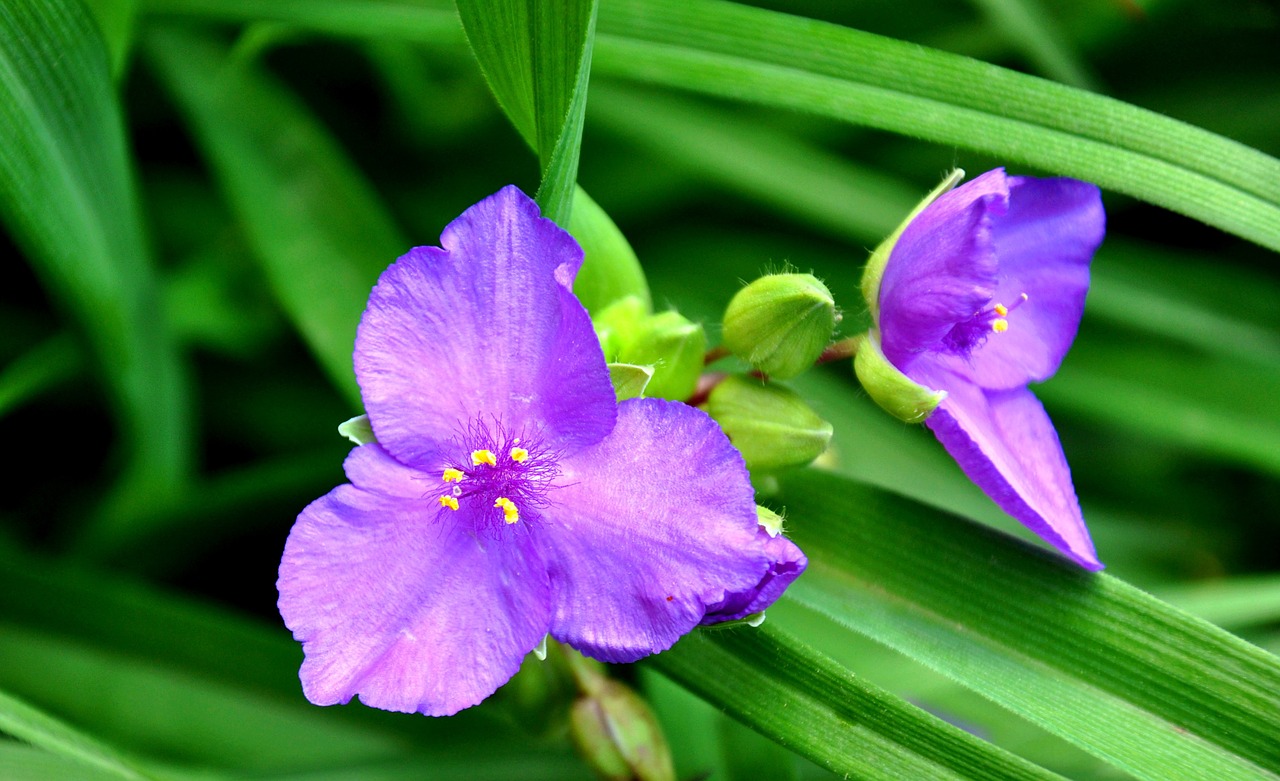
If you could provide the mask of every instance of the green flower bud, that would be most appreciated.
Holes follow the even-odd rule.
[[[862,339],[854,361],[855,372],[862,386],[874,401],[891,414],[908,423],[919,423],[925,420],[946,396],[946,392],[931,389],[916,383],[891,364],[882,352],[877,334],[871,331]]]
[[[896,242],[909,224],[928,206],[941,196],[955,187],[965,176],[963,169],[953,169],[943,181],[920,202],[892,234],[883,241],[872,253],[865,268],[861,283],[861,289],[870,314],[874,321],[878,323],[878,297],[881,280],[886,266]]]
[[[675,772],[670,750],[656,718],[645,701],[627,686],[615,680],[600,676],[593,679],[585,695],[575,702],[570,713],[571,733],[579,752],[601,778],[619,781],[674,781]]]
[[[652,366],[642,366],[630,364],[610,363],[608,367],[610,374],[610,380],[614,390],[617,401],[621,402],[627,399],[642,397],[646,388],[653,376],[654,371]]]
[[[693,394],[704,364],[706,340],[702,326],[694,323],[673,311],[667,311],[648,318],[635,334],[630,343],[623,346],[619,356],[620,362],[653,366],[653,376],[646,390],[647,396],[678,400],[687,399]]]
[[[725,378],[710,392],[705,409],[720,425],[743,456],[751,472],[775,470],[809,463],[824,452],[830,441],[833,431],[831,424],[821,419],[799,395],[787,388],[738,375]]]
[[[813,275],[788,273],[765,276],[746,286],[733,297],[725,313],[723,326],[724,344],[732,353],[773,378],[785,379],[797,376],[814,364],[830,340],[837,318],[834,300],[826,286]]]
[[[568,229],[584,250],[584,262],[574,282],[574,293],[590,312],[597,312],[618,299],[633,295],[642,303],[646,313],[650,307],[650,295],[644,272],[633,250],[621,232],[601,207],[597,204],[579,187],[576,191]]]

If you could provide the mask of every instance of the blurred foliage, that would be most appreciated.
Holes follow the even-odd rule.
[[[349,359],[356,321],[378,272],[412,245],[433,244],[450,218],[508,182],[534,194],[550,169],[555,208],[568,211],[576,165],[584,232],[627,264],[626,289],[599,288],[597,304],[645,288],[630,259],[638,256],[657,312],[675,308],[719,344],[722,312],[742,283],[784,269],[816,274],[843,308],[840,337],[866,329],[857,283],[868,253],[949,168],[1071,175],[1027,143],[1026,159],[992,158],[1003,138],[928,142],[826,106],[718,88],[737,60],[695,48],[682,90],[657,60],[625,62],[629,20],[672,13],[673,3],[602,0],[583,125],[574,129],[596,16],[577,18],[549,99],[568,125],[550,124],[532,106],[513,127],[490,92],[503,47],[470,51],[457,10],[441,0],[17,0],[0,11],[0,239],[13,261],[0,297],[0,425],[10,446],[0,523],[0,730],[38,748],[0,740],[0,777],[221,779],[590,778],[566,735],[561,673],[533,664],[491,702],[449,720],[307,704],[295,679],[301,653],[275,614],[275,568],[296,512],[343,479],[340,423],[361,411]],[[927,432],[887,417],[859,389],[846,362],[804,375],[790,385],[835,429],[822,474],[785,475],[757,485],[778,507],[795,506],[796,539],[813,542],[814,580],[771,610],[766,628],[695,636],[640,669],[616,671],[649,694],[683,778],[809,778],[860,767],[867,778],[977,777],[1106,779],[1161,776],[1063,715],[1074,704],[1183,748],[1177,729],[1199,734],[1185,778],[1280,778],[1278,749],[1248,731],[1280,722],[1273,653],[1280,650],[1280,270],[1280,224],[1264,204],[1280,204],[1279,9],[1264,0],[1005,0],[866,3],[768,0],[756,6],[866,31],[993,64],[1015,84],[1027,72],[1182,120],[1222,138],[1161,126],[1193,151],[1172,163],[1104,144],[1088,162],[1123,183],[1105,192],[1109,223],[1080,335],[1058,376],[1037,389],[1060,433],[1098,550],[1112,577],[1092,592],[1039,552],[943,512],[1032,539],[968,482]],[[1013,678],[1041,665],[1066,699],[1060,710],[1024,700]],[[770,23],[800,38],[830,29],[766,14],[715,35],[769,38]],[[1197,658],[1229,666],[1241,686],[1181,692],[1172,677],[1209,675]],[[898,540],[895,523],[938,532],[900,538],[910,550],[847,554],[832,541]],[[921,94],[973,88],[939,81],[951,60],[932,60],[936,71],[895,74]],[[963,654],[994,657],[1014,682],[995,686]],[[1178,192],[1143,194],[1142,165],[1168,176]],[[1052,630],[1019,632],[999,622],[1016,607]],[[1255,648],[1157,602],[1139,588],[1227,628]],[[689,2],[687,13],[738,19],[726,4]],[[1061,99],[1087,116],[1099,105],[1068,91]],[[1217,172],[1206,138],[1235,155]],[[1037,643],[1097,642],[1036,655]],[[1210,724],[1202,709],[1239,707]],[[983,567],[1011,562],[990,585]],[[796,48],[797,63],[825,53]]]

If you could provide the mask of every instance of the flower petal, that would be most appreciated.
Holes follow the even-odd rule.
[[[952,191],[944,194],[922,211],[902,233],[892,251],[881,281],[879,297],[881,344],[885,356],[905,374],[919,353],[934,349],[957,324],[966,321],[986,307],[996,289],[998,264],[992,237],[992,222],[1005,212],[1008,201],[1007,181],[1002,169],[995,169]]]
[[[1009,179],[1009,211],[994,222],[994,244],[999,266],[999,281],[992,300],[1012,308],[1007,318],[1008,331],[992,335],[966,359],[953,356],[947,359],[954,369],[971,377],[985,388],[1012,388],[1052,377],[1073,341],[1082,315],[1089,282],[1089,264],[1105,233],[1105,215],[1097,186],[1068,178],[1046,179],[1015,177]]]
[[[443,522],[429,498],[422,498],[421,482],[411,496],[404,493],[422,475],[397,463],[375,443],[356,448],[348,459],[347,471],[362,487],[343,484],[307,507],[298,518],[286,545],[278,583],[280,613],[307,654],[300,675],[307,698],[319,705],[346,703],[357,693],[366,705],[396,711],[448,715],[482,701],[515,673],[525,655],[546,635],[550,622],[550,589],[545,569],[524,528],[502,537],[476,538],[463,524]]]
[[[752,491],[743,459],[707,414],[686,405],[654,399],[635,399],[621,403],[617,425],[608,438],[562,462],[564,483],[550,494],[555,506],[545,513],[547,521],[536,533],[550,567],[554,601],[551,636],[605,662],[628,662],[667,648],[702,620],[709,606],[724,603],[727,594],[743,593],[761,583],[773,562],[757,535],[758,523]]]
[[[1026,387],[995,391],[985,390],[942,368],[923,372],[925,380],[949,393],[926,423],[969,477],[1005,511],[1087,570],[1102,569],[1083,519],[1073,487],[1070,472],[1053,425],[1038,400]]]
[[[747,590],[726,594],[725,599],[718,603],[710,606],[700,624],[705,625],[740,619],[752,614],[761,612],[778,599],[788,586],[803,572],[807,565],[807,559],[796,545],[783,536],[772,536],[762,525],[757,532],[757,538],[771,560],[769,568],[759,582]]]
[[[571,451],[601,440],[613,426],[615,401],[603,355],[586,312],[572,295],[571,286],[582,259],[581,249],[565,231],[540,216],[536,205],[515,187],[507,187],[467,210],[442,231],[441,248],[416,247],[385,271],[371,295],[356,338],[355,367],[367,411],[379,443],[403,463],[434,469],[434,456],[467,420],[498,419],[509,431],[534,426],[547,446]]]

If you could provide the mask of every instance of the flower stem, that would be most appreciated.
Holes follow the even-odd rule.
[[[816,360],[814,365],[819,365],[840,360],[850,359],[856,356],[860,345],[865,336],[857,335],[840,340],[826,347]]]

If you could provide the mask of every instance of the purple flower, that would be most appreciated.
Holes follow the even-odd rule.
[[[1104,234],[1105,217],[1097,187],[1077,180],[1010,177],[998,168],[938,198],[917,215],[901,233],[884,268],[877,299],[880,346],[889,362],[914,382],[947,394],[926,422],[969,477],[1003,509],[1084,568],[1101,569],[1074,492],[1070,472],[1053,425],[1027,384],[1052,377],[1075,337],[1089,285],[1089,263]]]
[[[730,618],[708,613],[732,599],[762,610],[804,569],[804,557],[789,541],[760,536],[753,493],[742,458],[708,415],[684,404],[648,398],[616,403],[603,355],[586,312],[570,290],[583,257],[579,246],[517,189],[511,186],[473,206],[444,230],[440,247],[414,248],[384,272],[369,299],[356,339],[355,369],[376,441],[354,448],[344,466],[349,480],[303,510],[287,541],[278,580],[280,612],[306,652],[300,675],[307,698],[318,704],[347,703],[356,693],[367,706],[445,716],[482,701],[515,673],[525,655],[549,635],[599,660],[625,663],[667,648],[699,623]]]

